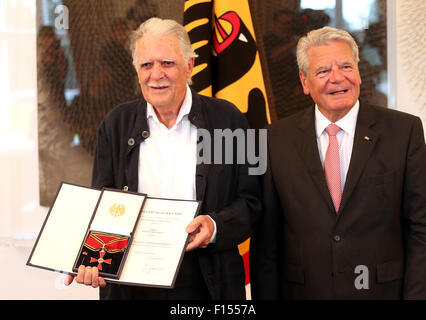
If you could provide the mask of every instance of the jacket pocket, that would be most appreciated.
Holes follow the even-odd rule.
[[[294,265],[288,264],[285,267],[285,277],[287,281],[303,284],[304,284],[304,273],[302,268]]]
[[[403,262],[402,260],[399,260],[395,261],[391,261],[381,264],[377,265],[377,281],[378,283],[382,283],[400,279],[404,278],[403,277]]]
[[[369,185],[379,185],[388,184],[395,180],[395,171],[392,171],[384,174],[373,176],[368,177],[367,181]]]

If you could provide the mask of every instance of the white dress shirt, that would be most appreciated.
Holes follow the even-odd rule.
[[[192,98],[191,91],[187,88],[185,97],[179,112],[176,122],[172,128],[168,129],[164,124],[160,122],[151,104],[147,102],[147,119],[150,133],[149,137],[142,142],[140,146],[139,165],[139,180],[138,191],[153,197],[171,198],[175,199],[196,200],[195,178],[197,130],[195,126],[191,124],[188,118],[192,103]]]
[[[150,133],[149,137],[141,143],[140,148],[138,171],[139,177],[138,192],[147,194],[148,196],[175,199],[196,200],[196,187],[195,183],[197,154],[197,128],[189,121],[188,117],[192,104],[192,95],[189,86],[187,86],[184,100],[178,114],[177,120],[173,127],[169,129],[162,123],[159,120],[152,105],[147,102],[147,119]],[[216,236],[216,222],[212,219],[214,226],[214,232],[210,242],[215,242]]]
[[[344,187],[349,166],[352,152],[355,131],[359,107],[359,100],[356,103],[346,115],[334,123],[342,129],[336,134],[339,146],[341,181],[342,193]],[[324,161],[329,142],[329,138],[325,128],[332,122],[325,117],[319,110],[317,105],[315,105],[315,125],[318,148],[322,165],[324,168]]]

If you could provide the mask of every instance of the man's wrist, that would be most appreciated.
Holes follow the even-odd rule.
[[[207,215],[208,219],[209,217],[213,223],[214,227],[214,230],[211,238],[210,239],[210,243],[214,243],[216,242],[217,228],[215,220],[209,215]]]

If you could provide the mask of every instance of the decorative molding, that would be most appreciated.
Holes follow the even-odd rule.
[[[400,1],[398,9],[397,26],[398,37],[397,37],[399,53],[398,56],[400,59],[399,63],[401,72],[406,80],[412,97],[418,108],[421,113],[426,113],[426,60],[426,26],[424,18],[426,11],[426,1],[422,0],[414,0],[410,1]]]

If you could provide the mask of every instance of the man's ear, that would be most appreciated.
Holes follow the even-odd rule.
[[[190,78],[192,74],[192,71],[194,66],[195,60],[194,58],[190,58],[188,62],[188,68],[187,73],[188,71],[187,77]]]
[[[307,78],[301,70],[299,70],[299,75],[300,81],[302,85],[303,89],[305,95],[309,95],[310,93],[309,86],[308,88],[307,82]]]

